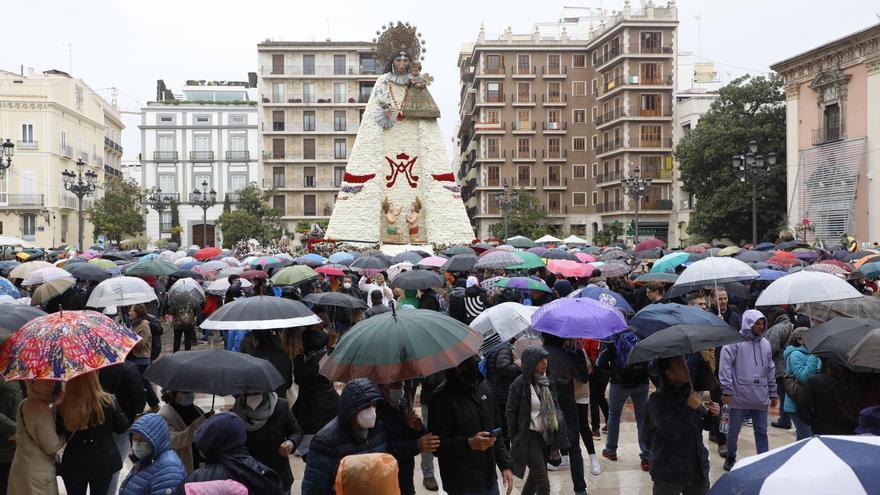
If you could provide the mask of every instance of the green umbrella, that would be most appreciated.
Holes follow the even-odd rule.
[[[590,254],[596,253],[601,251],[601,248],[597,246],[589,246],[584,248],[580,251],[582,252]]]
[[[123,273],[128,276],[142,276],[146,275],[157,276],[167,276],[176,272],[180,269],[175,265],[166,261],[157,259],[151,259],[142,261],[129,265],[122,269]]]
[[[270,280],[275,286],[291,285],[295,285],[307,280],[316,278],[320,275],[313,269],[305,265],[292,265],[284,268],[272,276]]]
[[[427,376],[456,366],[466,359],[476,354],[482,342],[481,336],[460,322],[444,314],[430,310],[409,309],[396,312],[387,312],[364,320],[347,331],[337,343],[333,351],[322,360],[320,373],[333,381],[348,382],[355,378],[367,378],[376,383],[390,383]]]
[[[510,278],[503,278],[496,283],[496,287],[527,290],[535,290],[547,292],[552,292],[552,289],[545,283],[543,281],[539,281],[529,277],[514,277]]]
[[[96,258],[88,261],[88,263],[98,267],[105,270],[109,269],[113,269],[117,267],[116,263],[110,260],[100,258]]]
[[[872,262],[868,263],[865,263],[860,266],[859,271],[863,273],[865,277],[870,280],[874,280],[880,277],[880,262]]]
[[[681,264],[687,262],[691,254],[683,252],[674,252],[664,256],[656,261],[651,269],[651,273],[660,273],[672,271]]]
[[[505,267],[509,269],[533,269],[546,266],[544,262],[540,257],[533,253],[522,251],[512,252],[512,254],[522,259],[522,263]]]
[[[536,246],[534,241],[523,236],[516,236],[508,239],[506,243],[512,246],[520,248],[530,248]]]
[[[658,283],[659,284],[673,284],[678,280],[678,275],[671,273],[647,273],[636,278],[634,282],[638,284]]]

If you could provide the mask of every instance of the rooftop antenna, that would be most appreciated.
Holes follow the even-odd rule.
[[[69,61],[68,74],[72,76],[72,45],[71,43],[67,43],[68,49]]]
[[[113,107],[117,107],[118,95],[118,88],[114,87],[111,87],[112,93],[112,98],[111,103]]]
[[[699,15],[694,16],[697,22],[698,35],[698,39],[697,46],[698,44],[697,53],[697,58],[698,62],[701,61],[701,15],[697,14]]]

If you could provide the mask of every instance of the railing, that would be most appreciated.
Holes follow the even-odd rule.
[[[178,151],[153,151],[153,157],[154,161],[178,161]]]
[[[167,201],[171,201],[180,202],[180,193],[172,192],[165,192],[163,191],[160,196],[164,199],[168,198],[167,199]]]
[[[672,111],[671,106],[661,106],[657,108],[649,109],[640,108],[638,115],[641,117],[672,117]]]
[[[567,98],[568,94],[566,93],[564,94],[554,95],[544,94],[541,98],[542,104],[563,104],[567,103]]]
[[[284,188],[286,183],[285,176],[281,175],[282,176],[277,176],[273,175],[272,182],[272,187],[275,188]]]
[[[494,149],[496,150],[487,150],[481,153],[480,159],[506,159],[506,150]]]
[[[16,141],[16,148],[24,150],[34,150],[38,148],[38,141]]]
[[[506,68],[504,64],[499,67],[488,67],[481,64],[479,73],[482,75],[504,75]]]
[[[537,94],[523,94],[517,93],[512,95],[511,96],[511,102],[514,104],[519,103],[528,104],[532,104],[537,102]]]
[[[313,176],[303,176],[302,188],[309,189],[330,189],[337,188],[341,187],[341,183],[337,182],[333,180],[319,180]]]
[[[567,75],[567,66],[563,65],[551,65],[549,66],[542,66],[542,76],[563,76]]]
[[[489,131],[497,131],[506,129],[506,122],[474,122],[474,132]]]
[[[597,115],[596,119],[594,121],[595,125],[599,126],[617,119],[628,115],[624,112],[623,108],[618,107],[611,110],[602,114]]]
[[[238,151],[226,151],[225,154],[227,160],[237,160],[248,161],[250,158],[250,154],[248,150],[240,150]]]
[[[44,195],[40,194],[18,194],[0,193],[0,207],[41,207],[45,206]]]
[[[536,122],[518,121],[513,121],[512,126],[513,131],[534,131],[537,129]]]
[[[506,95],[502,94],[482,94],[479,98],[479,103],[506,103]]]
[[[512,157],[514,160],[519,159],[536,159],[536,150],[532,149],[533,150],[526,150],[512,149]]]
[[[534,177],[524,178],[517,177],[514,186],[518,188],[537,188],[537,178]]]
[[[599,184],[611,182],[615,182],[620,181],[623,177],[623,172],[619,170],[596,175],[596,183]]]
[[[673,54],[673,45],[655,46],[650,46],[640,45],[640,54]]]
[[[63,193],[59,199],[59,207],[64,208],[73,209],[77,209],[77,197],[70,194],[66,195],[66,197]]]
[[[344,122],[345,123],[327,122],[318,123],[312,122],[290,121],[284,122],[271,122],[271,132],[291,132],[296,133],[307,132],[324,133],[341,132],[356,133],[360,124]],[[261,125],[264,131],[267,129],[269,122],[265,122]]]
[[[73,147],[68,145],[61,145],[60,148],[60,153],[61,155],[66,157],[71,158],[73,157]]]
[[[623,147],[623,139],[615,140],[600,144],[596,148],[596,154],[598,155],[612,151]]]
[[[82,151],[79,154],[78,158],[84,162],[89,163],[90,163],[90,160],[89,153]]]
[[[611,202],[597,203],[595,206],[597,213],[603,213],[621,211],[623,208],[623,201],[609,201]]]
[[[643,166],[641,170],[641,175],[645,178],[649,178],[657,180],[673,180],[673,171],[671,170],[656,168],[653,167],[647,168]]]
[[[567,130],[567,122],[552,122],[546,121],[542,123],[542,130],[547,131],[562,131]]]
[[[272,150],[274,151],[264,153],[264,159],[281,160],[285,159],[286,157],[286,152],[284,151],[280,151]]]
[[[214,151],[190,151],[189,155],[191,161],[210,161],[214,159]]]
[[[103,158],[99,156],[100,157],[95,157],[94,162],[95,165],[100,168],[101,167],[104,165]]]
[[[542,187],[552,188],[555,187],[567,187],[567,178],[558,176],[553,178],[542,178]]]
[[[122,146],[117,143],[109,138],[105,136],[104,139],[105,146],[113,149],[122,154],[123,150]]]
[[[549,150],[542,150],[542,159],[548,160],[563,159],[567,159],[567,149],[561,149],[553,150],[547,149]]]
[[[613,90],[623,86],[667,86],[672,85],[672,77],[668,76],[659,78],[643,79],[635,75],[628,76],[618,76],[600,85],[597,90],[593,92],[593,97],[599,97]]]
[[[515,76],[535,76],[537,73],[536,66],[533,65],[524,67],[517,64],[511,67],[511,74]]]
[[[330,93],[315,94],[301,93],[283,93],[279,94],[265,94],[260,97],[264,104],[272,103],[279,104],[343,104],[366,103],[370,95],[341,95]]]
[[[620,47],[613,49],[606,53],[598,56],[593,62],[593,68],[598,67],[604,65],[608,62],[619,56],[621,53]]]
[[[231,203],[238,203],[240,200],[240,193],[236,192],[237,193],[226,193],[225,196]]]
[[[460,77],[462,81],[467,81],[471,79],[474,75],[475,69],[474,71],[474,66],[469,65],[465,65],[460,68]]]
[[[638,148],[664,148],[662,147],[671,148],[672,146],[672,138],[665,138],[667,139],[650,140],[640,139]]]
[[[648,210],[672,210],[672,200],[668,199],[659,199],[652,201],[646,201],[641,204],[641,209]]]
[[[369,67],[358,65],[346,65],[342,66],[332,65],[286,65],[281,66],[275,65],[261,66],[261,74],[266,75],[311,75],[322,76],[345,75],[378,75],[382,73],[383,68],[378,66],[373,67]]]
[[[812,129],[812,145],[815,146],[847,139],[844,127],[828,127],[826,128]]]

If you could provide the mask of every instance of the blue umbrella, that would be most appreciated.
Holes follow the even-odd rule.
[[[532,315],[532,328],[547,333],[563,338],[589,338],[599,340],[603,340],[627,328],[627,324],[622,313],[617,309],[607,304],[588,298],[561,298],[544,305]]]
[[[674,252],[664,256],[656,261],[651,269],[651,273],[672,272],[678,266],[688,261],[690,257],[690,253],[682,252]]]
[[[728,324],[712,313],[695,306],[688,306],[674,303],[666,304],[650,304],[635,314],[629,321],[630,325],[638,328],[637,333],[641,338],[645,338],[660,330],[676,325],[693,325],[728,326]]]
[[[328,259],[322,256],[315,253],[309,253],[304,255],[300,258],[311,260],[315,262],[321,263],[325,263],[329,260]]]
[[[338,252],[330,255],[329,260],[331,263],[338,264],[346,264],[354,260],[354,256],[346,252],[342,251],[343,252]]]
[[[21,294],[11,281],[3,277],[0,277],[0,295],[7,295],[15,299],[21,298]]]
[[[159,257],[159,254],[157,253],[150,253],[139,258],[141,261],[146,260],[151,260]]]
[[[626,313],[634,313],[633,309],[623,296],[616,292],[596,286],[591,285],[579,291],[578,297],[585,297],[606,303],[616,307]]]
[[[755,280],[773,281],[778,279],[789,274],[788,272],[778,270],[768,269],[758,269],[759,277]]]
[[[770,242],[762,242],[752,247],[752,250],[761,251],[771,250],[775,248],[775,244]]]
[[[190,260],[192,261],[187,261],[176,266],[181,270],[191,270],[193,267],[198,266],[202,264],[201,262],[194,260]]]

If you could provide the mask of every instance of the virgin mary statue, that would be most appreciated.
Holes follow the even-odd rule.
[[[470,242],[474,235],[446,151],[437,119],[440,113],[428,89],[432,78],[421,70],[422,39],[414,26],[398,22],[381,33],[377,41],[377,55],[387,62],[386,73],[377,79],[366,107],[326,234],[326,238],[354,242],[417,245],[431,243],[440,244]]]

